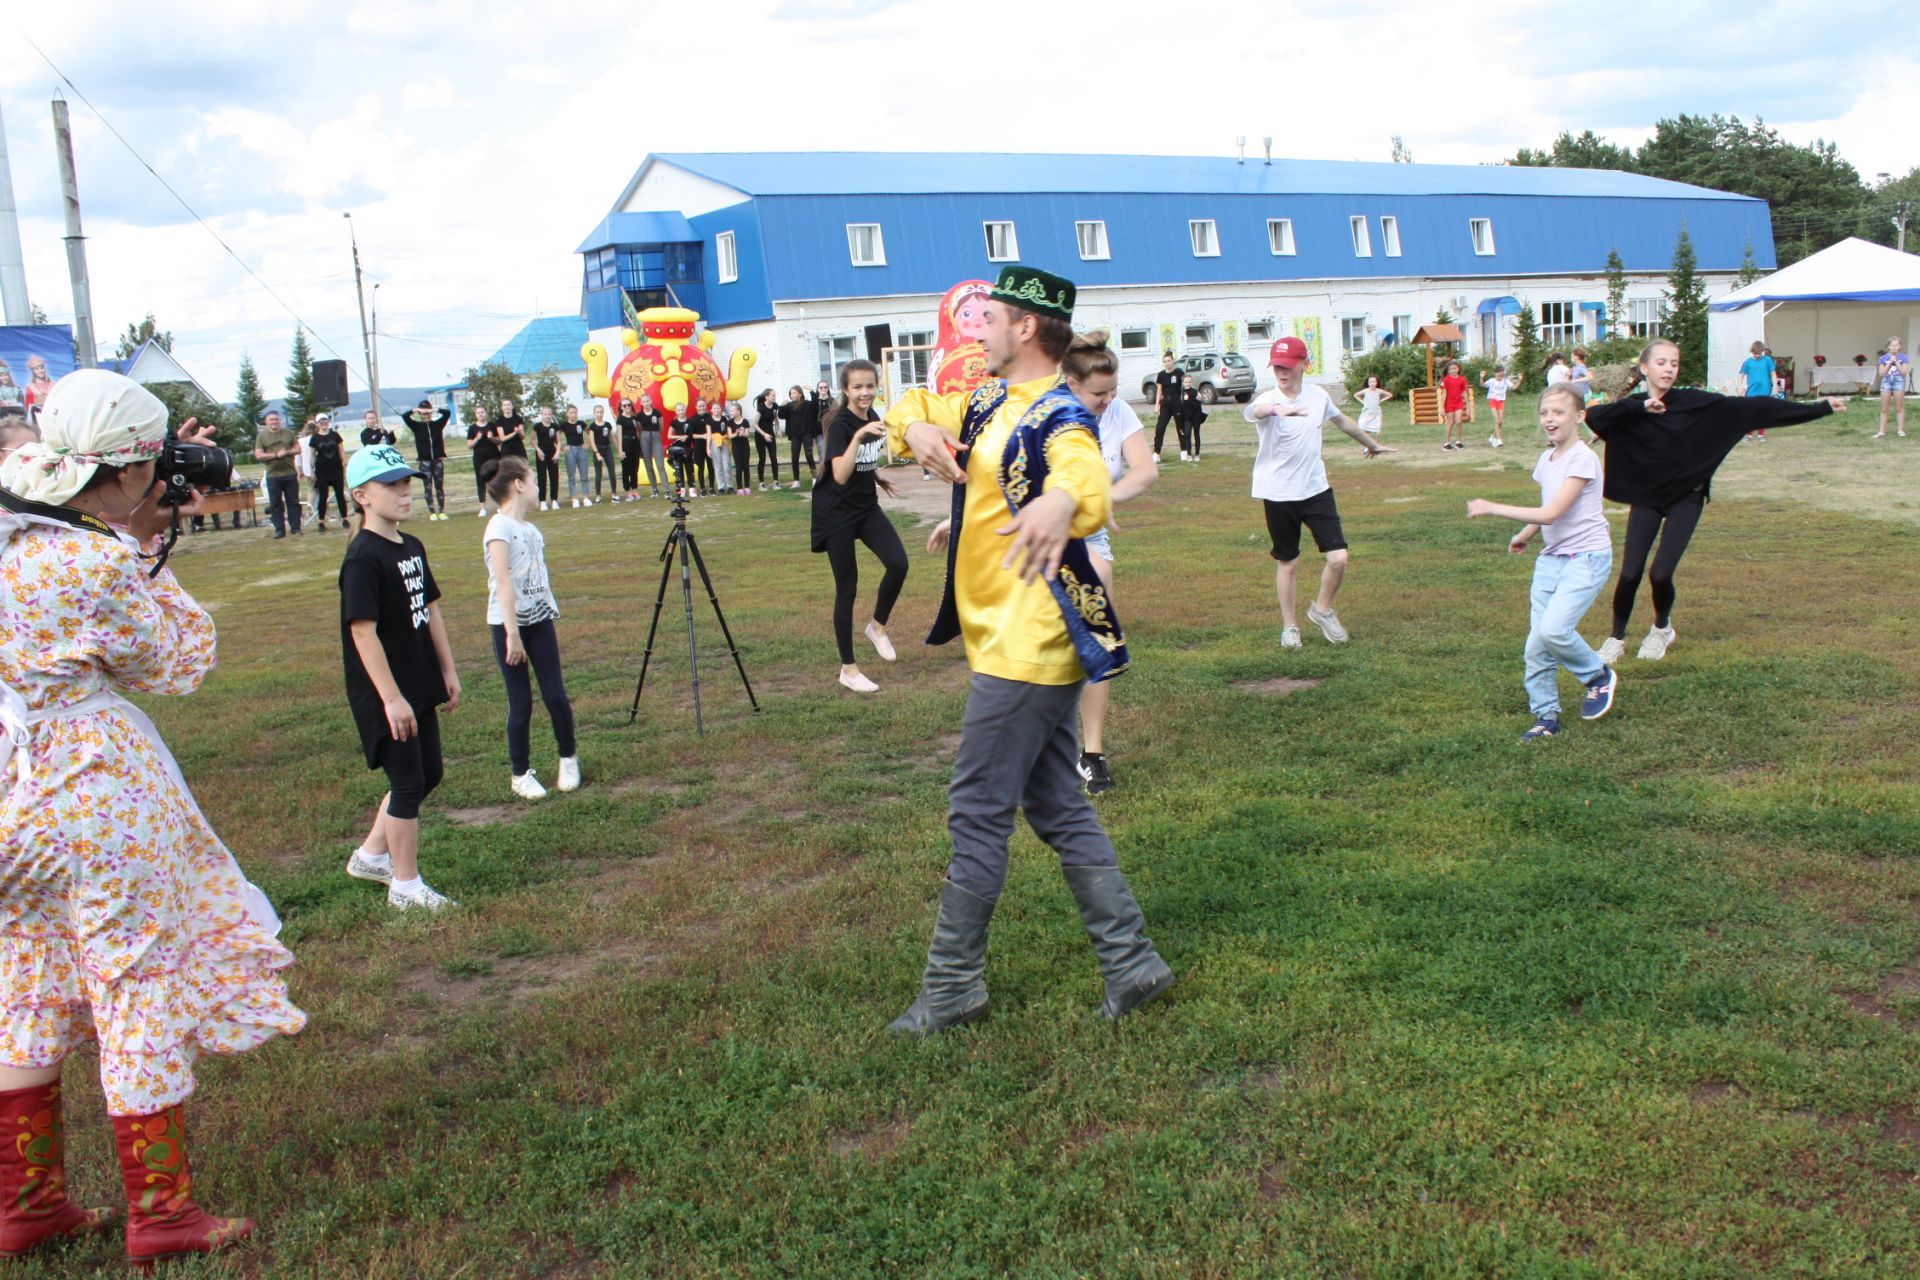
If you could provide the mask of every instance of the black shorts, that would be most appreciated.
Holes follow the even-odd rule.
[[[1332,489],[1330,487],[1306,499],[1294,501],[1262,500],[1272,545],[1271,552],[1274,559],[1283,563],[1298,559],[1300,552],[1300,532],[1303,524],[1311,531],[1316,546],[1323,554],[1347,548]]]

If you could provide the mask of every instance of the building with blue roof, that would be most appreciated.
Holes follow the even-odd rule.
[[[488,358],[487,362],[504,364],[524,379],[549,369],[558,373],[567,385],[567,398],[585,408],[589,404],[585,365],[580,353],[589,336],[587,320],[579,315],[540,317],[530,321]]]
[[[770,384],[811,383],[867,349],[868,328],[885,324],[895,348],[931,345],[941,296],[959,280],[993,277],[1004,261],[1032,262],[1072,278],[1081,289],[1076,325],[1109,327],[1132,370],[1156,368],[1161,349],[1256,350],[1283,333],[1306,337],[1320,378],[1337,378],[1342,355],[1406,337],[1444,308],[1466,328],[1470,352],[1510,352],[1513,314],[1531,301],[1546,341],[1563,345],[1603,336],[1606,258],[1617,249],[1628,271],[1627,315],[1610,319],[1634,335],[1659,332],[1665,279],[1681,227],[1688,228],[1710,296],[1730,292],[1747,252],[1762,270],[1775,265],[1769,209],[1762,200],[1632,174],[1596,170],[1190,157],[904,153],[664,153],[647,156],[608,213],[581,244],[585,323],[597,337],[612,339],[622,323],[622,295],[637,307],[671,303],[697,309],[719,333],[722,348],[755,346]],[[896,378],[925,377],[924,353],[901,352]]]

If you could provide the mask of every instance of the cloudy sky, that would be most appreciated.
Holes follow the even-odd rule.
[[[1582,8],[1493,0],[1464,8],[1351,0],[1308,6],[1274,0],[1172,6],[1140,0],[937,3],[932,0],[712,0],[708,3],[481,3],[457,0],[213,0],[191,3],[67,0],[37,11],[5,44],[0,87],[31,296],[57,323],[71,320],[49,108],[58,67],[138,152],[137,160],[70,91],[95,314],[104,356],[127,325],[150,311],[176,336],[176,356],[214,394],[230,398],[241,352],[251,352],[270,396],[280,391],[296,315],[315,333],[316,353],[362,362],[346,220],[351,210],[370,286],[377,281],[383,384],[443,383],[493,351],[530,317],[577,310],[581,267],[573,252],[650,150],[994,150],[1231,154],[1236,135],[1276,137],[1276,155],[1384,161],[1398,132],[1421,162],[1483,163],[1584,127],[1635,144],[1662,115],[1719,112],[1762,117],[1795,141],[1829,138],[1864,175],[1912,170],[1920,91],[1913,18],[1887,3],[1848,3],[1831,38],[1812,38],[1804,4],[1677,1]],[[144,167],[149,163],[272,290],[255,281]]]

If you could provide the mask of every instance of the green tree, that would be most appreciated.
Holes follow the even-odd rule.
[[[540,370],[525,382],[524,403],[536,409],[543,407],[551,409],[558,415],[563,413],[567,400],[567,387],[556,366],[550,364]]]
[[[1578,136],[1563,131],[1548,150],[1540,151],[1523,148],[1506,163],[1518,166],[1584,168],[1633,171],[1636,167],[1633,151],[1605,141],[1588,129]]]
[[[173,346],[173,337],[170,332],[158,330],[154,314],[150,311],[138,325],[130,323],[119,339],[114,359],[123,360],[130,358],[144,343],[151,341],[164,351],[171,353]]]
[[[484,404],[496,410],[500,400],[511,397],[519,406],[529,403],[528,390],[524,382],[508,365],[500,361],[487,361],[465,370],[464,380],[472,402]]]
[[[167,406],[170,428],[179,431],[190,418],[202,425],[211,424],[215,428],[215,440],[225,447],[231,447],[234,429],[232,420],[225,408],[208,398],[189,382],[146,383],[146,389]]]
[[[1755,259],[1750,235],[1745,242],[1738,280],[1741,287],[1749,284],[1761,277],[1764,273],[1760,270]]]
[[[1515,318],[1513,370],[1528,380],[1536,383],[1542,375],[1545,353],[1540,340],[1536,313],[1531,302],[1523,302]]]
[[[1616,245],[1610,248],[1606,264],[1606,317],[1602,339],[1610,338],[1622,332],[1621,327],[1625,320],[1627,279],[1623,261]]]
[[[246,431],[250,440],[252,431],[260,422],[266,408],[266,401],[255,369],[248,353],[243,352],[238,372],[236,398],[234,406],[236,425]]]
[[[1678,345],[1681,353],[1680,385],[1703,386],[1707,378],[1708,303],[1703,282],[1699,278],[1696,258],[1689,233],[1683,223],[1677,242],[1666,295],[1669,311],[1664,330],[1665,335]]]
[[[46,311],[38,303],[29,303],[29,324],[36,325],[45,325],[49,323]]]
[[[297,325],[292,347],[284,400],[285,425],[297,432],[321,407],[316,403],[311,354],[303,329]]]

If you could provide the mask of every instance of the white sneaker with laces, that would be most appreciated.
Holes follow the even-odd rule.
[[[570,792],[579,789],[581,782],[580,764],[577,756],[560,758],[558,769],[557,789],[562,792]]]
[[[865,635],[874,646],[879,656],[884,660],[890,662],[896,661],[897,655],[894,647],[889,637],[883,632],[877,631],[874,624],[869,623],[865,629]]]
[[[1281,647],[1286,648],[1298,649],[1303,647],[1300,629],[1296,626],[1284,627],[1280,641]]]
[[[1616,665],[1624,655],[1625,649],[1625,640],[1609,636],[1597,650],[1597,655],[1603,664],[1609,667]]]
[[[546,790],[539,782],[534,772],[530,770],[525,774],[512,775],[511,790],[516,797],[532,801],[544,798],[547,794]]]
[[[475,514],[483,520],[487,518],[486,510],[482,509]]]
[[[571,500],[572,509],[579,509],[582,505],[580,499],[576,498]]]
[[[1503,440],[1497,437],[1489,436],[1488,443],[1490,447],[1498,448],[1503,446]]]
[[[1318,627],[1327,641],[1334,644],[1346,643],[1349,639],[1349,634],[1341,624],[1333,611],[1321,611],[1315,606],[1310,606],[1306,614],[1307,620]]]
[[[393,877],[391,857],[388,853],[372,853],[363,847],[353,851],[345,870],[349,876],[382,884],[391,884]]]
[[[1661,660],[1677,637],[1675,629],[1670,625],[1664,628],[1655,627],[1650,630],[1639,649],[1637,657],[1643,660]]]
[[[838,680],[840,684],[851,691],[865,693],[877,692],[880,687],[863,674],[858,672],[850,673],[844,671],[839,674]]]
[[[411,886],[404,888],[396,885],[389,888],[388,899],[389,905],[399,911],[422,909],[434,913],[459,906],[458,902],[434,890],[421,879],[416,879]]]

